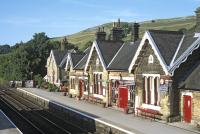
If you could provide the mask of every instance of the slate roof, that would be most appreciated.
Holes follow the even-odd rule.
[[[107,40],[105,41],[97,41],[97,44],[99,48],[103,58],[104,61],[106,65],[106,68],[110,62],[121,47],[123,44],[123,42],[121,41],[117,41]]]
[[[64,69],[67,61],[68,54],[67,52],[60,63],[59,67],[63,69]]]
[[[196,37],[195,39],[194,34],[186,34],[181,45],[179,50],[175,59],[175,62],[189,47],[199,38]]]
[[[163,58],[168,66],[169,66],[175,54],[181,40],[183,36],[183,33],[178,31],[172,31],[156,30],[149,30],[149,32],[154,41],[158,48]]]
[[[119,51],[110,64],[108,68],[108,70],[120,70],[127,71],[130,65],[132,60],[135,55],[137,49],[140,43],[140,40],[139,40],[135,42],[131,42],[125,43]]]
[[[91,48],[92,47],[88,47],[84,52],[85,55],[84,56],[80,61],[79,63],[78,61],[78,63],[75,67],[74,69],[79,70],[83,70],[84,69],[89,55]]]
[[[194,67],[195,68],[192,68],[189,72],[189,74],[184,81],[183,81],[179,84],[179,88],[181,88],[193,90],[199,90],[200,92],[200,81],[199,83],[200,77],[200,61],[198,61]]]
[[[64,51],[58,50],[52,50],[55,60],[56,64],[59,66],[64,57],[67,53],[69,51],[65,50]]]
[[[73,49],[69,49],[71,50],[63,50],[65,51],[59,50],[52,50],[55,60],[57,65],[63,69],[65,68],[66,60],[67,62],[67,57],[68,53],[73,53],[71,52],[75,53],[77,52]]]
[[[74,68],[77,64],[85,55],[84,53],[71,53],[71,58],[73,66]]]

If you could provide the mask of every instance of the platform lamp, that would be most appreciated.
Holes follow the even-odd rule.
[[[33,72],[32,71],[30,72],[31,76],[31,80],[32,80],[32,76]]]

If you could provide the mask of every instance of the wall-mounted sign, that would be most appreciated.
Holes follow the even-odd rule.
[[[167,92],[168,90],[168,85],[166,84],[162,84],[164,85],[160,85],[160,91],[163,92]]]
[[[120,83],[120,85],[128,85],[126,86],[131,85],[135,85],[135,81],[129,81],[123,80],[125,81],[119,81]]]

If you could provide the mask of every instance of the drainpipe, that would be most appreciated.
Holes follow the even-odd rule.
[[[87,72],[86,72],[88,77],[87,84],[88,84],[87,87],[88,94],[87,98],[89,101],[90,89],[90,74]]]
[[[110,106],[110,91],[109,80],[109,76],[110,72],[108,70],[106,83],[107,85],[107,91],[106,89],[107,93],[106,91],[107,97],[107,101],[106,105],[107,107]]]

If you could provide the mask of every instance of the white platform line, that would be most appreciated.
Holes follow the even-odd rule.
[[[11,118],[7,118],[9,117],[1,110],[0,111],[7,119],[15,128],[16,129],[18,130],[20,134],[23,134],[19,129],[10,119]]]
[[[32,95],[40,98],[45,100],[46,101],[50,102],[63,108],[68,109],[74,112],[84,116],[86,117],[94,120],[101,123],[114,128],[119,130],[128,134],[136,134],[132,132],[124,129],[112,124],[106,122],[101,120],[88,115],[80,112],[78,111],[63,105],[62,103],[62,105],[58,103],[52,101],[42,97],[34,94],[30,92],[23,89],[18,88],[18,89],[23,91]]]
[[[16,89],[18,90],[22,90],[22,91],[32,95],[39,98],[49,102],[49,100],[40,96],[37,95],[23,89],[19,88]]]

